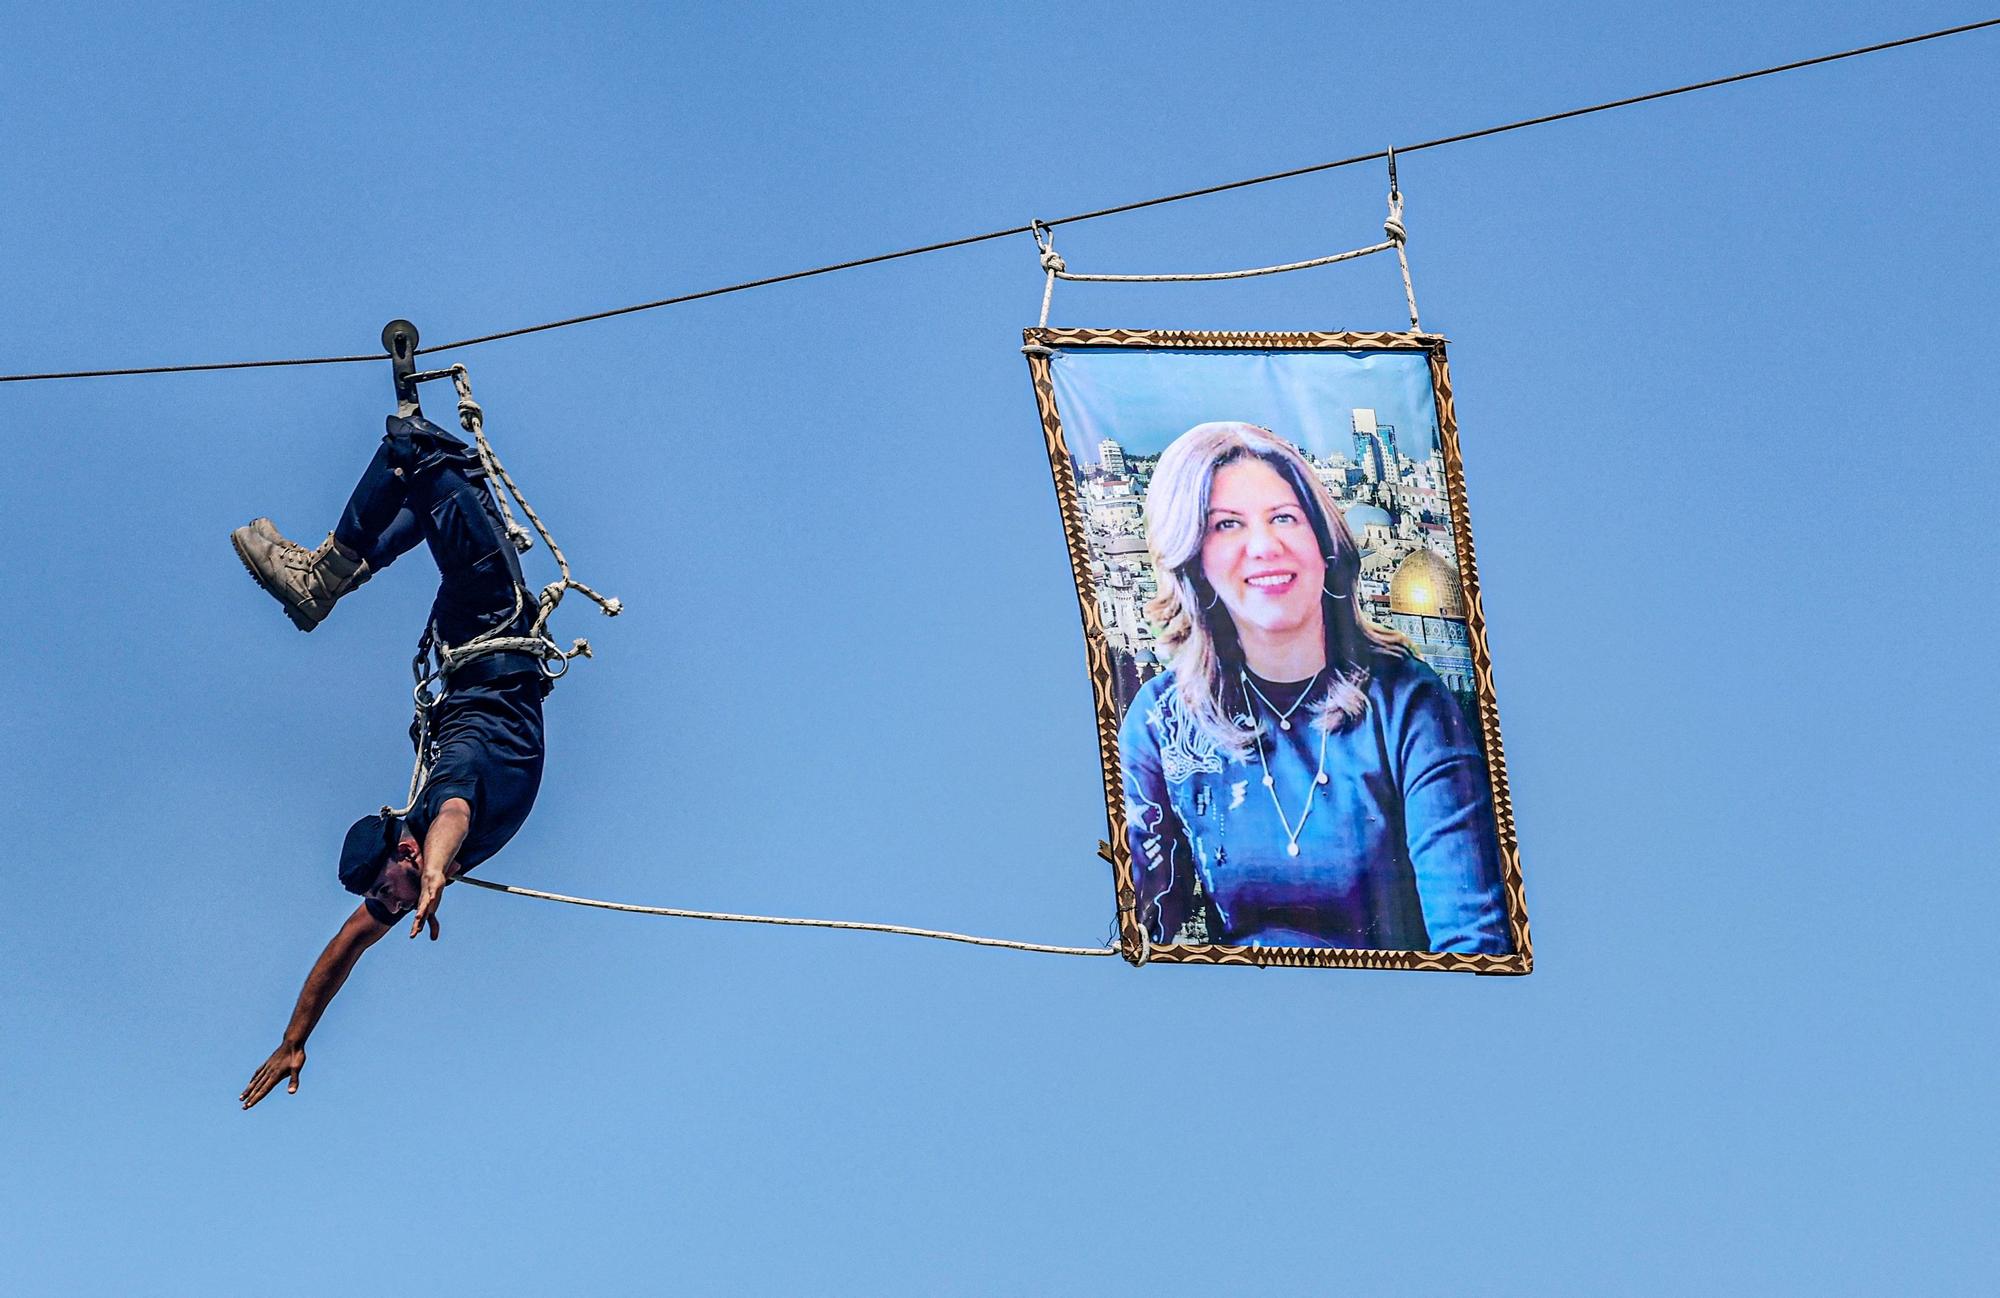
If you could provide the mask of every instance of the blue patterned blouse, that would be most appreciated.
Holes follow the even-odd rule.
[[[1173,942],[1187,920],[1199,913],[1218,943],[1498,954],[1511,949],[1485,759],[1459,705],[1430,667],[1402,650],[1381,650],[1372,657],[1365,716],[1338,732],[1324,733],[1311,717],[1330,680],[1324,675],[1306,689],[1257,681],[1239,692],[1244,713],[1262,723],[1263,737],[1244,758],[1232,759],[1197,727],[1178,699],[1171,670],[1145,684],[1131,704],[1120,732],[1127,822],[1142,919],[1153,942]],[[1206,902],[1197,909],[1196,877]]]

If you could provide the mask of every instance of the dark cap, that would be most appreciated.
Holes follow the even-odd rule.
[[[354,894],[366,894],[376,881],[399,840],[402,822],[385,811],[358,819],[345,834],[339,861],[339,877],[343,887]]]

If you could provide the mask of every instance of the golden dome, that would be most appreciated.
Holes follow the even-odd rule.
[[[1390,608],[1393,613],[1450,618],[1462,620],[1468,616],[1460,579],[1454,567],[1432,550],[1420,548],[1405,557],[1396,568],[1390,583]]]

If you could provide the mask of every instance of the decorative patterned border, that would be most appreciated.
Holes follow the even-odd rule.
[[[1444,336],[1410,332],[1205,332],[1044,327],[1024,329],[1024,341],[1077,592],[1096,707],[1100,759],[1110,838],[1099,850],[1113,865],[1121,955],[1137,966],[1151,962],[1393,969],[1518,975],[1532,972],[1533,958],[1510,787],[1508,783],[1446,355]],[[1149,944],[1138,919],[1136,890],[1125,823],[1117,737],[1120,721],[1110,651],[1098,613],[1080,500],[1054,394],[1050,360],[1054,348],[1095,348],[1256,350],[1421,351],[1429,356],[1453,530],[1467,607],[1477,693],[1503,868],[1503,882],[1515,954],[1501,955],[1262,946]]]

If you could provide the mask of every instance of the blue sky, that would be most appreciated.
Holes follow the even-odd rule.
[[[390,408],[383,365],[0,385],[0,589],[12,654],[0,687],[9,925],[0,949],[0,1288],[12,1293],[797,1293],[1046,1294],[1410,1288],[1479,1294],[1983,1292],[1994,1274],[1993,832],[1994,430],[1994,31],[1405,157],[1402,172],[1419,304],[1450,350],[1538,967],[1532,978],[1154,968],[866,936],[649,920],[454,888],[436,945],[392,937],[368,955],[312,1040],[302,1090],[241,1114],[233,1097],[276,1042],[303,973],[348,908],[332,866],[339,831],[407,778],[407,659],[431,592],[420,564],[398,565],[302,637],[241,574],[225,535],[260,512],[307,540],[324,534]],[[0,43],[0,371],[372,351],[391,316],[455,338],[1210,184],[1990,16],[1957,3],[1752,5],[698,6],[4,7]],[[1112,911],[1090,689],[1062,537],[1020,343],[1043,284],[1028,236],[464,351],[492,436],[578,567],[629,608],[615,623],[567,606],[557,632],[598,646],[549,702],[550,772],[536,816],[484,875],[562,892],[701,908],[886,920],[1063,943],[1100,941]],[[1358,167],[1058,230],[1077,270],[1198,270],[1298,260],[1368,240],[1384,206],[1381,170]],[[1215,285],[1062,285],[1057,323],[1185,329],[1393,329],[1403,302],[1392,261]]]

